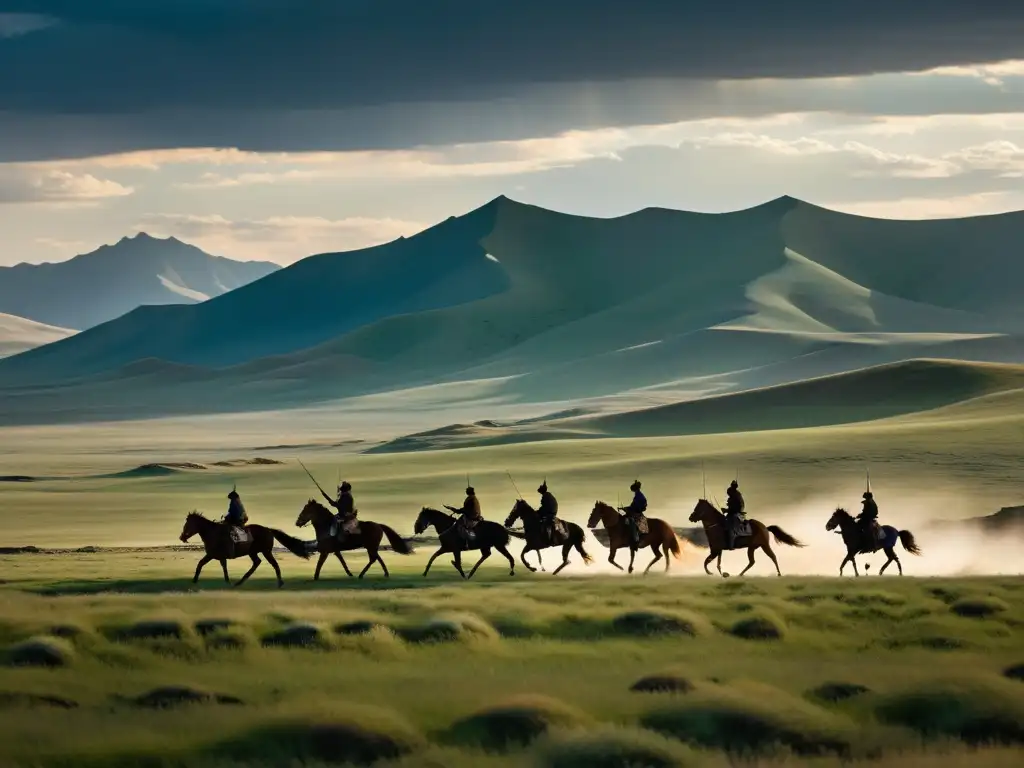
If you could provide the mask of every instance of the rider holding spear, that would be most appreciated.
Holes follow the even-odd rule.
[[[336,499],[331,498],[323,489],[302,462],[297,460],[329,504],[337,510],[335,525],[331,528],[331,535],[342,541],[346,534],[355,532],[355,523],[358,512],[355,507],[351,484],[347,481],[342,481],[338,486],[337,491],[338,495]]]

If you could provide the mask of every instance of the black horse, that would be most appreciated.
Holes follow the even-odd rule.
[[[585,536],[583,528],[571,522],[562,521],[567,532],[563,535],[556,535],[554,542],[546,527],[539,518],[536,510],[524,500],[518,499],[504,524],[508,529],[520,518],[523,522],[526,544],[521,554],[521,562],[531,571],[537,571],[524,560],[527,551],[537,551],[538,561],[543,569],[540,558],[542,549],[558,546],[562,548],[563,562],[552,574],[556,575],[569,564],[568,556],[574,547],[583,558],[585,564],[590,564],[593,558],[582,548]]]
[[[423,575],[426,576],[434,560],[444,552],[451,552],[453,556],[452,564],[464,578],[471,578],[484,560],[491,556],[491,549],[496,549],[508,559],[510,566],[510,575],[514,575],[515,562],[507,548],[511,537],[525,539],[525,535],[506,530],[503,526],[494,522],[483,520],[477,523],[474,529],[475,536],[471,540],[467,541],[457,527],[458,518],[445,512],[425,507],[420,512],[414,524],[414,530],[417,535],[422,535],[429,527],[433,527],[438,535],[440,547],[429,559]],[[464,572],[461,563],[461,551],[481,550],[482,556],[473,567],[468,575]]]

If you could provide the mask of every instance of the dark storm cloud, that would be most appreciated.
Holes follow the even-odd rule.
[[[31,116],[74,113],[98,117],[159,112],[154,118],[95,123],[112,150],[204,144],[283,148],[344,148],[325,145],[325,134],[344,144],[345,125],[333,125],[331,131],[299,130],[313,146],[280,147],[281,115],[316,109],[339,115],[354,109],[443,101],[478,102],[505,98],[525,114],[545,107],[526,98],[536,86],[596,82],[615,83],[641,78],[694,79],[852,75],[1024,57],[1024,4],[1007,0],[862,0],[856,3],[830,3],[819,0],[687,2],[664,0],[323,0],[0,0],[0,12],[20,19],[0,41],[0,139],[5,143],[33,128]],[[36,154],[79,154],[72,125],[50,128],[55,135]],[[416,125],[390,126],[381,141],[402,145],[419,142]],[[352,126],[372,137],[388,124],[380,114],[372,127]],[[519,118],[524,133],[531,116]]]

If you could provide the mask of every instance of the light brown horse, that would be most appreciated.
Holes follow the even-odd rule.
[[[608,562],[623,571],[623,568],[614,559],[617,548],[628,548],[630,552],[629,574],[633,572],[636,551],[650,546],[655,556],[644,572],[645,575],[656,562],[665,557],[665,571],[668,572],[670,564],[669,553],[677,560],[681,555],[681,542],[672,527],[666,521],[656,518],[647,518],[649,533],[641,535],[638,547],[634,549],[632,545],[632,536],[624,515],[609,505],[597,500],[587,523],[588,528],[594,529],[599,522],[604,524],[609,536],[609,555]]]
[[[707,566],[716,557],[718,573],[723,576],[721,569],[721,553],[727,549],[728,536],[726,516],[706,499],[701,499],[697,503],[693,512],[689,518],[690,522],[702,522],[711,552],[703,564],[707,575],[712,575]],[[773,535],[776,542],[796,547],[806,546],[776,525],[766,526],[757,520],[747,519],[752,534],[736,537],[733,543],[733,549],[747,548],[749,563],[739,575],[744,575],[755,563],[754,555],[756,550],[760,548],[770,557],[776,568],[778,577],[782,575],[777,559],[770,545],[769,532]]]
[[[280,568],[272,552],[275,539],[293,554],[307,560],[311,555],[310,545],[279,530],[259,525],[245,525],[244,529],[249,535],[249,541],[235,543],[233,548],[228,538],[229,529],[226,524],[209,519],[195,511],[188,513],[179,539],[184,543],[198,534],[203,542],[205,553],[196,567],[193,583],[197,583],[202,569],[211,560],[220,561],[225,581],[230,583],[226,560],[249,555],[253,565],[234,586],[238,587],[248,579],[261,563],[259,555],[263,555],[275,570],[279,588],[284,584]]]
[[[340,552],[363,548],[368,552],[368,562],[359,575],[360,580],[375,561],[382,566],[385,577],[390,577],[387,567],[379,552],[381,541],[386,535],[393,550],[399,554],[408,555],[413,553],[413,548],[394,530],[386,525],[367,520],[359,522],[359,532],[346,534],[343,539],[330,535],[331,528],[336,519],[332,512],[314,499],[310,499],[303,508],[296,519],[295,525],[300,528],[311,523],[316,533],[316,549],[319,553],[319,558],[315,569],[314,580],[318,580],[323,565],[331,553],[335,555],[349,577],[354,576]]]

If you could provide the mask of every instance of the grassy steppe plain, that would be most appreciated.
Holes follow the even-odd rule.
[[[229,591],[212,576],[194,592],[183,578],[196,558],[189,552],[6,556],[0,598],[4,668],[0,666],[0,761],[22,765],[275,765],[349,762],[393,766],[635,766],[727,765],[737,757],[768,765],[833,765],[852,758],[880,765],[1019,765],[1024,732],[1024,658],[1024,584],[1017,578],[912,579],[663,579],[510,577],[485,569],[478,581],[457,584],[447,567],[427,582],[418,575],[418,563],[394,567],[391,582],[327,580],[312,588],[294,578],[284,592],[255,577],[246,590]],[[81,589],[80,573],[103,570],[124,591]],[[632,692],[637,681],[654,676],[677,692]],[[221,697],[221,702],[180,703],[184,695]]]
[[[396,766],[723,766],[745,761],[764,765],[1017,766],[1024,755],[1024,683],[1014,677],[1024,662],[1024,583],[1017,575],[970,577],[970,573],[1019,573],[1019,547],[1011,540],[973,541],[923,528],[928,520],[985,514],[1020,500],[1022,419],[1017,392],[914,415],[849,426],[708,436],[541,442],[429,453],[358,455],[341,446],[256,450],[293,441],[303,425],[232,431],[174,421],[71,429],[5,430],[0,437],[2,472],[52,479],[0,483],[1,545],[52,548],[123,547],[112,551],[0,555],[0,764],[172,766],[366,764]],[[867,464],[887,522],[915,530],[925,554],[920,559],[901,553],[908,576],[838,580],[807,575],[738,580],[610,576],[599,544],[588,542],[595,565],[575,564],[561,576],[507,572],[493,558],[470,584],[458,582],[444,557],[427,580],[419,576],[428,549],[406,559],[385,551],[393,577],[386,582],[375,568],[362,583],[342,578],[336,562],[325,567],[326,581],[309,583],[313,565],[282,554],[286,588],[274,590],[266,565],[241,591],[225,589],[214,567],[191,589],[196,551],[126,549],[175,543],[185,511],[197,507],[219,516],[230,484],[237,481],[255,521],[289,530],[311,486],[291,457],[297,454],[328,484],[341,466],[356,486],[361,516],[390,523],[407,536],[419,506],[459,500],[468,470],[491,519],[505,516],[514,498],[505,470],[529,493],[545,472],[567,517],[582,523],[595,498],[611,500],[639,474],[656,514],[682,526],[699,492],[702,461],[714,494],[739,470],[751,516],[781,525],[810,545],[804,550],[777,548],[784,574],[834,574],[843,549],[823,525],[837,502],[855,508]],[[119,474],[142,463],[202,462],[208,469]],[[280,465],[215,467],[212,462],[257,456],[288,462]],[[674,574],[696,574],[703,554],[687,546]],[[630,686],[653,675],[679,691],[633,692]],[[731,553],[725,567],[734,571],[743,556]],[[213,699],[180,705],[185,697]],[[752,573],[771,573],[764,561]]]

